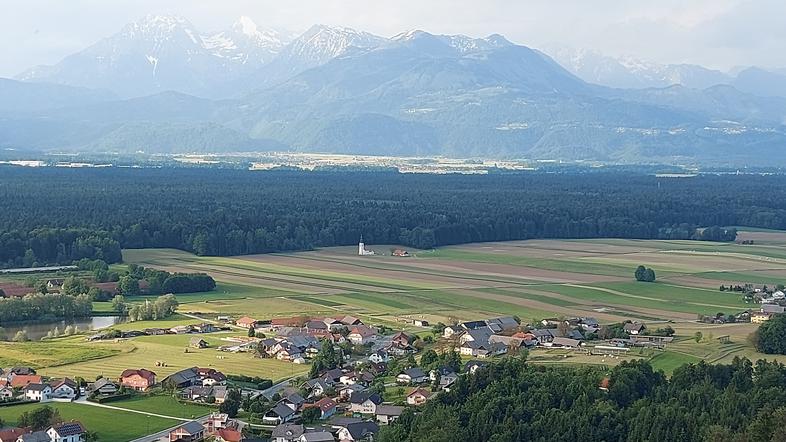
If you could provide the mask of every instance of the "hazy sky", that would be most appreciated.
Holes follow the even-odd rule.
[[[12,76],[33,65],[54,63],[63,57],[115,32],[125,24],[148,14],[177,14],[188,18],[202,31],[226,28],[240,15],[247,15],[260,25],[300,31],[315,23],[348,26],[387,36],[415,28],[435,33],[461,33],[477,37],[499,32],[517,43],[537,48],[558,45],[595,49],[610,55],[632,55],[642,59],[672,63],[695,63],[722,69],[743,65],[786,67],[786,1],[782,0],[516,0],[386,0],[98,0],[0,0],[0,76]]]

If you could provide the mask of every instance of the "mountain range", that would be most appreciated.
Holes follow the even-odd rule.
[[[624,57],[611,57],[592,50],[561,47],[553,47],[545,51],[570,72],[588,82],[615,88],[660,88],[676,85],[702,89],[718,85],[730,85],[741,91],[761,96],[776,96],[786,98],[786,70],[769,70],[754,66],[737,68],[728,73],[692,64],[662,64],[651,62],[628,56]]]
[[[584,160],[632,163],[695,163],[737,165],[786,165],[786,77],[783,72],[750,68],[731,74],[691,65],[660,65],[612,58],[589,52],[551,51],[552,55],[514,43],[497,34],[478,39],[460,35],[434,35],[418,29],[387,38],[347,28],[315,25],[299,36],[260,27],[245,16],[223,32],[201,33],[185,18],[151,15],[52,66],[39,66],[0,82],[0,147],[70,151],[214,152],[288,150],[362,154]]]

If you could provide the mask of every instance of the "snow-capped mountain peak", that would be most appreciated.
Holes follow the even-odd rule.
[[[251,36],[255,36],[259,33],[256,23],[250,18],[246,16],[241,16],[235,23],[233,26],[233,30],[239,31],[246,35]]]
[[[365,32],[346,27],[336,27],[318,24],[313,26],[294,41],[288,48],[290,57],[297,57],[303,60],[309,60],[309,64],[317,65],[344,54],[350,47],[365,48],[371,48],[379,46],[387,40],[381,37]]]

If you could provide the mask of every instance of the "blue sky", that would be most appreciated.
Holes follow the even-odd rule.
[[[615,0],[475,0],[390,0],[120,0],[0,0],[0,76],[13,76],[31,65],[56,63],[59,59],[119,30],[123,25],[147,14],[177,14],[188,18],[202,31],[226,28],[240,15],[247,15],[261,26],[300,31],[315,23],[349,26],[387,36],[411,29],[421,29],[436,33],[461,33],[477,37],[499,32],[517,43],[539,48],[556,45],[594,49],[610,55],[630,55],[647,60],[669,63],[695,63],[721,69],[750,65],[769,67],[786,67],[786,2],[779,0]]]

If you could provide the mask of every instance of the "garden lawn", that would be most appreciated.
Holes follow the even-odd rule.
[[[107,405],[126,409],[143,411],[168,416],[172,416],[181,418],[192,419],[207,415],[216,410],[218,407],[204,406],[180,402],[172,396],[160,394],[162,395],[141,395],[131,398],[107,403]]]
[[[48,406],[57,409],[62,419],[66,421],[73,420],[79,420],[87,430],[97,432],[99,442],[127,442],[145,435],[157,432],[177,425],[181,421],[98,407],[89,405],[72,403],[49,403]],[[39,404],[25,404],[16,406],[0,407],[0,418],[8,425],[15,425],[18,418],[23,412],[32,410],[43,406]]]

